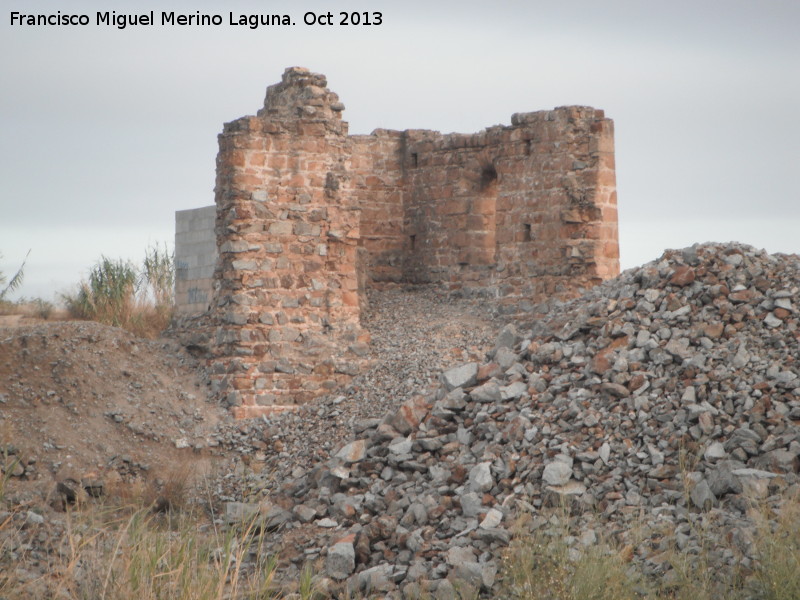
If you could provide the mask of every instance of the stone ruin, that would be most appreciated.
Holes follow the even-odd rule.
[[[209,357],[213,390],[242,418],[289,409],[340,386],[359,370],[369,337],[359,322],[369,288],[400,284],[432,284],[452,292],[483,295],[509,315],[553,297],[568,297],[619,273],[613,122],[600,110],[580,105],[512,115],[511,126],[494,126],[474,134],[447,134],[426,130],[375,130],[371,135],[349,135],[339,97],[328,89],[325,76],[297,67],[286,69],[281,82],[268,87],[263,109],[226,124],[219,138],[215,199],[216,260],[209,253],[208,208],[177,213],[178,313],[206,312],[195,328]]]

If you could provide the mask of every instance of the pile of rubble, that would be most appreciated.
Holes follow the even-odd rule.
[[[441,371],[454,363],[481,359],[492,346],[499,324],[490,313],[491,306],[472,298],[453,299],[426,287],[397,288],[371,291],[366,323],[372,337],[366,357],[371,366],[354,378],[349,385],[330,396],[318,399],[301,406],[299,410],[269,421],[247,420],[223,424],[209,442],[220,447],[222,457],[232,457],[237,464],[227,468],[227,475],[216,490],[216,497],[230,501],[257,492],[274,492],[293,472],[298,473],[326,460],[354,435],[376,427],[387,413],[412,397],[436,389]]]
[[[771,255],[741,244],[709,244],[665,253],[661,259],[628,271],[571,302],[553,305],[547,317],[530,326],[505,326],[486,358],[445,371],[435,392],[412,398],[381,420],[359,421],[355,438],[327,460],[310,469],[296,467],[277,489],[270,485],[268,519],[294,540],[297,563],[323,558],[326,577],[363,593],[412,598],[421,592],[451,598],[455,582],[490,592],[497,579],[501,553],[511,538],[511,525],[517,513],[566,503],[582,521],[584,533],[576,543],[594,544],[596,528],[623,533],[635,522],[665,532],[658,542],[636,549],[633,558],[647,574],[670,575],[662,554],[674,546],[691,555],[703,544],[694,525],[711,513],[729,541],[712,548],[711,558],[721,566],[748,565],[755,559],[749,546],[747,510],[753,499],[777,505],[787,493],[797,493],[800,444],[800,375],[796,297],[800,288],[800,261],[797,256]]]

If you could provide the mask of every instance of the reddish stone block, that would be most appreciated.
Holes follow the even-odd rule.
[[[356,307],[359,305],[359,301],[358,294],[354,292],[344,292],[342,295],[342,300],[346,306]]]
[[[691,267],[684,265],[678,265],[675,269],[670,279],[670,284],[682,287],[686,286],[695,281],[695,271]]]

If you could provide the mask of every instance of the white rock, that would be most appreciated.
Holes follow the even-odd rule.
[[[580,535],[579,540],[582,545],[586,547],[592,546],[597,543],[597,535],[593,529],[587,529]]]
[[[442,381],[446,386],[449,391],[458,388],[463,388],[473,386],[477,381],[478,363],[472,362],[448,370],[441,374]]]
[[[519,381],[503,387],[500,390],[502,400],[515,400],[527,394],[528,385]]]
[[[315,522],[319,527],[328,528],[334,528],[338,526],[338,524],[335,520],[326,517]]]
[[[325,563],[325,570],[327,575],[335,579],[342,580],[347,578],[355,569],[355,553],[353,544],[349,542],[340,542],[333,545],[328,551]]]
[[[750,358],[750,353],[748,352],[744,343],[741,343],[738,348],[737,352],[732,361],[732,365],[736,368],[740,368],[744,366],[749,362]]]
[[[460,497],[460,501],[462,512],[465,517],[476,517],[482,510],[482,501],[480,496],[474,492],[471,492],[464,494]]]
[[[503,517],[503,513],[499,509],[491,508],[487,513],[485,518],[481,522],[479,526],[484,529],[488,529],[497,527],[502,521]]]
[[[471,491],[478,492],[487,492],[494,486],[494,480],[490,468],[491,462],[483,462],[478,464],[470,470],[469,477],[469,485]]]
[[[336,453],[336,457],[341,458],[348,463],[360,462],[366,455],[366,448],[367,440],[361,439],[349,443],[342,448]]]
[[[556,460],[546,465],[543,474],[543,478],[549,485],[556,486],[561,486],[567,483],[572,478],[572,467],[564,462]]]
[[[412,440],[409,438],[396,438],[390,443],[389,448],[389,452],[393,454],[398,455],[408,454],[411,452],[413,444]]]
[[[455,546],[448,549],[446,556],[447,563],[451,565],[456,565],[468,562],[474,562],[476,559],[476,554],[474,549],[470,546],[459,547]]]
[[[601,459],[606,466],[609,462],[610,454],[610,446],[608,442],[604,442],[601,446],[599,450],[599,454]]]
[[[648,445],[647,449],[651,459],[651,463],[656,466],[664,463],[664,454],[660,451],[653,445]]]
[[[705,460],[715,460],[722,459],[727,457],[727,453],[724,448],[723,444],[719,442],[712,442],[706,449],[704,453]]]

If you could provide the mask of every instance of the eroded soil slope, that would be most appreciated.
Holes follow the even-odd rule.
[[[31,494],[31,503],[52,492],[55,482],[67,479],[104,482],[157,477],[176,463],[197,462],[199,467],[209,443],[214,443],[210,434],[225,415],[207,400],[206,388],[192,359],[173,342],[141,340],[123,330],[89,322],[58,322],[0,328],[0,446],[5,464],[15,464],[8,487],[13,493]]]

